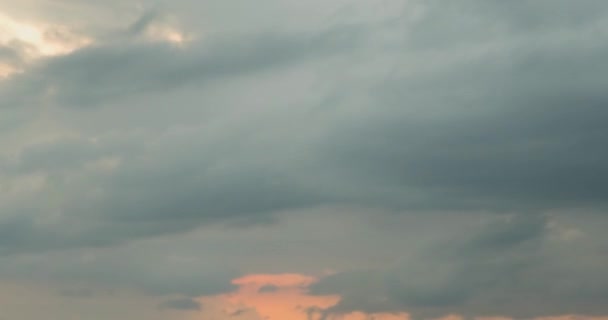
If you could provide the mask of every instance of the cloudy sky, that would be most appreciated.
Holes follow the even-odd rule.
[[[608,71],[608,2],[602,0],[111,0],[0,0],[0,320],[511,320],[608,320],[608,313]]]

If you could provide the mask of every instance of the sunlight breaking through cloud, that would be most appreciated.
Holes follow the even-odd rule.
[[[4,13],[0,12],[0,46],[13,53],[13,61],[8,62],[0,60],[0,77],[6,77],[12,74],[23,71],[24,64],[28,64],[40,58],[64,55],[70,54],[74,51],[93,43],[93,39],[86,36],[74,33],[69,27],[60,25],[52,25],[41,22],[23,21],[15,19]]]

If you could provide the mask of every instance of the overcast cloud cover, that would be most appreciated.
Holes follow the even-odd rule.
[[[261,308],[227,310],[220,300],[249,288],[233,280],[244,275],[296,273],[315,277],[304,285],[312,296],[339,296],[337,304],[302,311],[302,319],[331,319],[357,311],[369,314],[409,314],[414,320],[445,316],[530,318],[567,315],[608,316],[608,147],[608,2],[601,0],[461,0],[457,1],[421,0],[176,0],[172,1],[0,0],[0,311],[8,319],[263,319]],[[296,289],[269,282],[257,294],[291,296]]]

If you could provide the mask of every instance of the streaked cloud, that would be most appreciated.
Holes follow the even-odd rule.
[[[555,320],[602,319],[608,312],[608,248],[606,244],[608,155],[605,147],[607,108],[608,5],[603,0],[543,0],[513,3],[495,0],[463,0],[459,2],[408,0],[117,1],[25,0],[2,3],[0,15],[0,279],[8,288],[0,304],[7,317],[22,319],[174,319],[317,320],[352,319],[522,319]],[[25,312],[10,291],[22,293],[33,306]]]

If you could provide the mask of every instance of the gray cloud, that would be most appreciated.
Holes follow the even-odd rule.
[[[21,61],[21,56],[20,54],[15,48],[7,46],[0,46],[0,62],[1,62],[13,65],[14,64],[19,64]]]
[[[319,205],[325,196],[286,175],[282,168],[269,166],[264,158],[257,159],[240,156],[241,151],[234,149],[235,155],[221,145],[204,147],[214,156],[208,157],[201,153],[201,144],[197,143],[172,147],[173,138],[169,138],[159,150],[149,150],[124,159],[116,169],[109,173],[87,168],[87,164],[94,164],[100,159],[94,146],[85,141],[56,145],[51,149],[44,147],[46,157],[39,157],[37,151],[24,152],[21,164],[22,169],[45,170],[51,174],[46,181],[54,186],[41,191],[40,198],[50,204],[58,189],[69,193],[69,201],[61,205],[57,223],[40,224],[35,221],[44,216],[49,207],[41,208],[35,205],[29,208],[30,213],[23,215],[19,212],[25,208],[17,207],[12,209],[13,214],[4,217],[1,227],[11,231],[3,233],[2,247],[9,252],[18,252],[22,250],[43,250],[79,246],[103,246],[121,243],[126,240],[191,230],[203,224],[222,223],[241,225],[273,222],[272,213],[286,209]],[[67,180],[72,172],[65,172],[65,166],[71,165],[86,175],[73,181]],[[62,230],[63,221],[71,221],[69,230]],[[66,146],[77,152],[78,156],[66,151]],[[86,185],[96,185],[96,189],[88,189]],[[92,150],[89,157],[82,150]],[[52,154],[58,155],[59,159],[53,159]],[[167,154],[167,147],[174,149]]]
[[[271,285],[267,285],[263,286],[259,289],[258,290],[259,293],[269,293],[276,292],[278,289],[278,287]]]
[[[181,310],[199,310],[201,309],[201,305],[197,301],[187,298],[184,298],[180,299],[176,299],[163,302],[160,306],[162,308],[174,309]]]
[[[13,78],[0,93],[6,97],[3,106],[27,106],[41,101],[66,106],[86,107],[108,103],[119,98],[149,92],[167,91],[184,86],[202,86],[207,82],[298,64],[304,61],[351,50],[360,44],[365,34],[358,26],[340,26],[314,34],[297,33],[291,34],[281,32],[237,35],[229,39],[208,37],[183,50],[164,43],[144,43],[133,38],[162,15],[146,12],[124,35],[124,41],[112,41],[80,50],[72,54],[50,60],[28,73]]]
[[[584,273],[593,270],[570,270],[569,286],[562,286],[564,280],[554,277],[556,271],[574,257],[562,252],[550,259],[547,255],[555,244],[549,240],[546,220],[533,216],[503,216],[482,224],[474,224],[427,247],[421,248],[416,254],[404,256],[402,263],[383,269],[362,270],[340,273],[328,277],[313,286],[312,292],[316,294],[341,294],[344,298],[337,306],[324,310],[325,314],[341,313],[362,310],[368,312],[399,311],[407,310],[417,318],[435,317],[455,313],[467,316],[489,316],[502,315],[523,318],[571,313],[588,314],[603,314],[607,311],[598,304],[606,284],[604,280],[591,285]],[[602,273],[595,269],[592,273],[597,277]],[[585,264],[591,262],[593,258],[585,257]]]
[[[167,18],[163,10],[149,11],[118,26],[94,27],[97,44],[64,56],[44,59],[0,84],[0,114],[18,122],[3,120],[0,142],[7,147],[0,154],[0,273],[23,277],[25,269],[43,279],[84,280],[136,287],[155,294],[207,295],[227,290],[230,278],[243,271],[255,252],[277,259],[276,269],[289,265],[301,251],[320,265],[344,258],[362,267],[326,278],[313,289],[318,293],[340,293],[345,298],[333,312],[363,308],[368,311],[407,310],[426,316],[450,312],[528,316],[549,313],[606,313],[600,298],[606,297],[605,260],[594,256],[606,252],[601,231],[573,243],[555,240],[551,212],[570,217],[585,211],[585,220],[606,221],[608,158],[605,146],[607,110],[606,69],[608,11],[603,1],[540,1],[521,3],[467,0],[457,4],[437,1],[411,1],[404,7],[358,1],[344,9],[334,4],[326,22],[288,18],[298,10],[270,0],[256,5],[259,11],[236,14],[231,6],[175,2],[175,7],[185,27],[199,28],[201,38],[181,48],[142,40],[145,29]],[[208,257],[211,262],[163,264],[161,251],[173,251],[171,243],[140,253],[141,243],[219,229],[232,235],[199,251],[180,240],[175,250]],[[332,236],[315,237],[325,223],[341,231],[334,206],[357,208],[375,221],[392,220],[385,234],[366,226],[340,240],[355,245],[334,245]],[[300,215],[308,229],[289,242],[294,230],[273,239],[233,235],[261,227],[281,229],[289,218]],[[223,12],[228,20],[193,21],[188,12]],[[112,251],[93,264],[80,261],[81,250]],[[307,1],[301,12],[319,12],[331,7]],[[223,272],[227,251],[234,252],[234,270]],[[15,50],[2,49],[0,60],[15,59]],[[330,248],[336,257],[309,248]],[[277,241],[299,248],[292,254]],[[57,262],[49,254],[57,254],[71,263]],[[469,226],[478,217],[492,222]],[[408,226],[429,223],[423,232]],[[390,254],[401,262],[382,263]],[[48,271],[36,268],[43,257]],[[257,261],[261,270],[273,264]]]
[[[412,55],[415,62],[426,63],[419,74],[414,65],[408,74],[393,76],[372,86],[371,96],[375,107],[362,110],[336,125],[340,129],[328,140],[322,154],[329,158],[351,184],[355,177],[384,191],[397,193],[404,206],[419,208],[517,210],[545,209],[564,206],[605,208],[605,186],[602,181],[608,172],[604,164],[608,154],[603,152],[602,137],[606,134],[603,123],[607,116],[604,106],[607,97],[602,88],[604,70],[600,63],[608,48],[602,45],[582,41],[573,35],[555,35],[550,31],[535,31],[529,36],[509,36],[506,32],[504,41],[485,40],[443,53],[447,48],[426,48],[420,49],[429,56],[437,55],[436,63],[442,64],[441,59],[457,60],[438,67],[425,66],[432,60]],[[591,36],[593,28],[580,27],[582,32]],[[410,199],[411,190],[420,195],[420,199]],[[530,46],[537,33],[540,45]],[[399,202],[382,198],[379,202]],[[580,50],[585,44],[593,49]],[[467,54],[460,57],[460,50]]]
[[[207,207],[221,217],[242,211],[242,206],[217,198],[229,188],[233,194],[247,195],[253,213],[320,204],[322,199],[337,202],[355,202],[365,205],[383,204],[404,208],[521,210],[542,209],[553,206],[604,206],[605,154],[601,153],[602,120],[605,116],[602,106],[603,93],[597,85],[580,86],[594,78],[601,83],[602,69],[587,70],[587,62],[600,59],[605,48],[600,46],[588,52],[581,52],[566,42],[550,47],[532,50],[507,42],[506,53],[485,53],[475,62],[457,60],[443,69],[425,73],[423,78],[401,75],[390,81],[384,79],[372,85],[369,98],[375,106],[349,117],[350,110],[338,100],[334,111],[314,113],[310,120],[321,117],[323,134],[319,141],[306,141],[306,147],[291,134],[273,142],[272,148],[279,150],[290,145],[310,154],[307,165],[315,172],[301,172],[298,167],[286,162],[278,164],[285,167],[276,171],[270,159],[233,165],[234,172],[224,175],[226,182],[215,178],[213,186],[205,187],[204,177],[184,168],[198,163],[220,162],[221,153],[210,148],[201,154],[169,149],[157,152],[185,152],[161,174],[180,179],[184,190],[152,185],[160,176],[159,168],[141,169],[141,155],[135,156],[122,167],[123,172],[101,182],[110,190],[121,190],[123,184],[134,193],[126,197],[127,190],[108,194],[97,207],[103,216],[108,212],[128,220],[144,214],[154,217],[174,209],[190,217],[212,198],[219,205]],[[302,60],[308,52],[324,52],[329,48],[349,48],[333,40],[357,38],[350,28],[344,32],[331,31],[321,35],[298,37],[265,35],[234,40],[221,45],[208,44],[211,49],[194,48],[184,52],[163,46],[113,44],[84,50],[48,63],[11,83],[20,88],[13,96],[30,98],[37,95],[24,92],[43,92],[52,78],[57,101],[72,105],[93,104],[151,90],[167,90],[191,82],[200,83],[200,77],[214,79],[227,75],[259,71],[277,64]],[[22,168],[44,169],[43,161],[52,161],[67,166],[81,156],[56,149],[54,153],[66,159],[51,160],[50,155],[23,154]],[[258,157],[256,148],[242,147],[251,143],[239,136],[232,140],[218,139],[214,144],[230,143],[239,148],[242,159]],[[549,85],[537,79],[539,74],[552,74]],[[159,213],[155,213],[140,204],[150,201]],[[282,185],[277,190],[266,184],[269,180]],[[153,202],[160,194],[165,195],[162,205]],[[209,148],[214,145],[204,144],[182,148]],[[277,192],[272,198],[286,204],[270,203],[268,197]],[[573,105],[577,105],[576,118],[571,116]],[[84,143],[82,152],[90,152],[91,147]],[[411,92],[405,88],[428,88]],[[579,70],[580,76],[565,76]],[[294,185],[290,192],[284,185]],[[502,88],[498,94],[492,87]],[[30,78],[41,85],[33,85]]]

